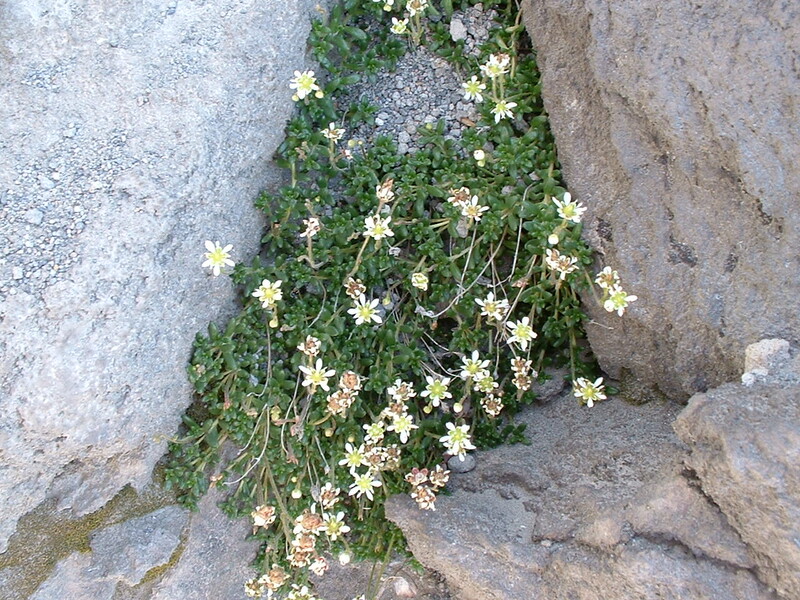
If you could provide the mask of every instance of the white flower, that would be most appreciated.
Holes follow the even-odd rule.
[[[351,472],[360,466],[368,466],[369,463],[366,455],[364,446],[363,444],[357,448],[350,443],[346,443],[345,448],[345,458],[339,461],[339,465],[347,466]]]
[[[480,66],[481,72],[486,76],[493,79],[505,74],[509,71],[510,59],[508,55],[504,54],[491,54],[486,63]]]
[[[395,402],[404,402],[416,396],[416,394],[411,383],[405,382],[400,379],[396,379],[393,386],[388,387],[387,392]]]
[[[452,398],[452,394],[447,389],[452,379],[445,377],[439,377],[435,378],[431,376],[426,376],[427,385],[425,390],[421,393],[421,397],[429,397],[430,401],[433,406],[439,406],[441,399]]]
[[[462,87],[464,91],[464,98],[468,101],[472,101],[483,102],[483,95],[480,93],[486,89],[486,85],[473,75],[469,81],[462,83]]]
[[[557,207],[557,212],[561,218],[578,224],[581,221],[583,213],[588,209],[586,207],[579,203],[572,202],[571,195],[569,192],[565,192],[563,196],[563,202],[553,197],[553,201]]]
[[[470,202],[461,206],[461,214],[466,217],[477,222],[481,220],[482,214],[489,210],[488,206],[478,204],[478,196],[472,196]]]
[[[392,16],[392,25],[390,29],[392,33],[399,35],[407,33],[408,19],[404,19],[400,20]]]
[[[222,268],[226,266],[234,267],[235,263],[230,258],[230,253],[233,247],[232,245],[227,245],[223,248],[218,241],[213,242],[206,240],[205,245],[207,251],[203,256],[207,259],[202,264],[203,268],[210,267],[214,276],[219,276]]]
[[[283,280],[277,280],[271,283],[269,279],[264,279],[261,284],[252,294],[252,296],[258,298],[261,303],[263,308],[273,308],[282,298],[282,292],[280,288]]]
[[[618,273],[609,266],[605,266],[596,276],[595,283],[603,289],[610,290],[616,287],[620,284],[620,279]]]
[[[518,343],[522,351],[526,350],[530,342],[537,337],[537,335],[530,326],[529,317],[526,316],[516,323],[509,321],[506,323],[506,327],[511,330],[513,335],[508,339],[508,343]]]
[[[595,401],[600,401],[606,399],[604,391],[603,378],[601,377],[592,382],[584,378],[579,378],[573,382],[573,390],[574,396],[583,400],[588,407],[592,407]]]
[[[472,354],[471,358],[462,357],[462,370],[460,374],[460,377],[465,380],[472,377],[475,380],[482,379],[490,374],[487,368],[490,364],[490,360],[481,360],[478,352],[476,349]]]
[[[307,367],[302,365],[299,367],[300,371],[304,373],[305,377],[302,383],[303,388],[311,386],[313,391],[319,385],[325,392],[330,391],[327,380],[335,375],[335,370],[326,370],[323,365],[322,360],[318,358],[314,368]]]
[[[411,275],[411,280],[412,286],[425,292],[428,289],[429,281],[428,277],[425,273],[421,272],[416,272]]]
[[[479,167],[485,166],[486,162],[486,155],[483,149],[477,149],[473,151],[473,157],[476,161]]]
[[[495,115],[495,122],[498,123],[505,118],[513,118],[512,109],[516,107],[517,103],[504,100],[500,100],[496,102],[495,106],[490,112]]]
[[[399,435],[402,443],[407,443],[409,435],[413,430],[419,427],[413,423],[413,416],[408,414],[403,414],[399,415],[393,414],[393,421],[387,429],[395,432]]]
[[[368,444],[376,444],[382,441],[385,435],[385,424],[381,421],[380,421],[362,425],[366,433],[365,440]]]
[[[323,93],[317,84],[314,75],[314,71],[295,71],[290,83],[290,88],[296,90],[293,100],[302,100],[312,93],[318,98],[323,97]]]
[[[344,512],[339,512],[335,515],[331,514],[325,514],[323,515],[325,526],[324,530],[326,534],[331,541],[336,541],[340,535],[347,533],[352,529],[344,523]]]
[[[321,343],[319,339],[315,337],[308,335],[303,343],[299,344],[297,347],[297,349],[307,356],[314,357],[318,355],[321,347]]]
[[[604,303],[605,310],[609,312],[617,312],[619,316],[623,315],[626,307],[628,306],[630,302],[636,301],[638,297],[634,295],[628,295],[627,292],[617,285],[609,290],[609,298]]]
[[[348,313],[354,316],[356,325],[369,324],[373,321],[376,323],[382,323],[382,319],[378,314],[376,309],[379,303],[379,299],[374,299],[369,302],[363,294],[356,300],[354,308],[348,309]]]
[[[417,14],[423,13],[428,6],[428,0],[408,0],[406,4],[406,9],[411,17],[413,17]]]
[[[499,388],[499,385],[490,374],[486,376],[475,381],[474,390],[487,394],[493,393],[495,389]]]
[[[306,227],[305,231],[299,235],[301,237],[306,237],[311,238],[315,236],[321,229],[321,224],[318,218],[314,217],[310,217],[309,219],[304,219],[303,222]]]
[[[382,482],[374,477],[372,471],[368,471],[363,474],[353,473],[354,481],[350,486],[349,495],[359,497],[365,495],[369,500],[373,500],[373,489],[381,486]]]
[[[381,239],[394,236],[393,231],[389,228],[389,224],[391,221],[391,216],[387,216],[385,219],[381,219],[379,215],[365,217],[365,230],[363,235],[366,237],[370,237],[377,241]]]
[[[561,254],[558,250],[552,248],[547,250],[545,260],[546,263],[549,268],[560,273],[559,279],[565,279],[567,274],[571,273],[577,269],[577,258],[570,256]]]
[[[476,299],[476,303],[482,308],[481,315],[489,317],[499,321],[503,319],[509,308],[509,304],[507,300],[503,299],[495,299],[493,292],[489,292],[485,299]]]
[[[445,425],[449,432],[447,435],[440,437],[439,441],[444,444],[447,450],[450,454],[458,456],[461,461],[465,460],[466,451],[476,449],[469,437],[469,425],[463,425],[457,426],[450,422]]]
[[[345,129],[340,128],[336,128],[335,122],[330,122],[327,128],[321,130],[322,135],[328,139],[335,142],[341,140],[345,133]]]

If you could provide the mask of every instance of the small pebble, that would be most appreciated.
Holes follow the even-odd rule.
[[[454,473],[466,473],[475,469],[476,465],[476,460],[473,454],[467,454],[462,461],[458,456],[451,456],[447,462],[447,466],[450,471]]]
[[[29,223],[35,225],[40,225],[43,221],[44,217],[44,213],[38,209],[34,208],[26,212],[25,216],[25,220]]]
[[[24,274],[23,269],[20,267],[13,267],[12,270],[12,278],[15,280],[19,280],[23,278]]]
[[[459,18],[453,17],[450,24],[450,32],[451,38],[455,41],[465,40],[467,37],[467,30],[465,25]]]

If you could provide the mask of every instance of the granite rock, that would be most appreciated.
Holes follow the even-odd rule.
[[[263,221],[251,203],[262,189],[281,183],[270,161],[293,107],[288,82],[294,69],[303,68],[313,3],[237,0],[214,2],[127,2],[109,1],[42,3],[29,0],[11,0],[1,4],[0,65],[4,74],[0,92],[0,120],[5,124],[0,149],[0,379],[3,408],[0,420],[0,553],[20,518],[50,497],[77,516],[95,512],[129,482],[138,489],[147,482],[192,395],[184,370],[195,334],[213,320],[220,321],[235,311],[233,287],[227,277],[212,278],[201,267],[205,239],[233,244],[235,261],[246,261],[257,252]]]
[[[582,407],[568,393],[546,405],[530,407],[522,416],[532,443],[477,453],[477,469],[464,475],[451,475],[450,495],[439,495],[436,512],[419,510],[409,496],[394,496],[387,502],[387,515],[405,532],[412,552],[425,566],[443,573],[457,598],[464,600],[518,600],[522,598],[545,598],[557,600],[644,599],[726,600],[743,599],[775,600],[774,592],[758,579],[751,552],[720,510],[705,497],[681,462],[682,446],[670,427],[679,407],[665,402],[631,406],[613,398],[588,409]]]
[[[800,253],[800,214],[795,208],[800,189],[800,130],[795,126],[799,114],[800,5],[794,2],[645,0],[524,0],[523,17],[537,52],[543,96],[566,180],[574,198],[588,206],[583,233],[601,256],[597,263],[618,269],[625,290],[639,297],[622,318],[604,311],[588,293],[585,298],[591,321],[586,330],[602,367],[615,379],[633,377],[672,398],[683,400],[739,376],[746,346],[766,336],[800,340]]]

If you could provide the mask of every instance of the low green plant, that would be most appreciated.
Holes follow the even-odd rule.
[[[343,101],[346,86],[395,63],[408,40],[412,48],[431,31],[424,18],[427,2],[409,0],[414,13],[406,41],[373,33],[386,30],[383,5],[351,0],[313,28],[312,50],[329,75],[325,86],[310,72],[297,72],[291,82],[298,108],[278,153],[278,162],[291,171],[291,183],[275,194],[264,194],[256,201],[269,220],[260,257],[235,267],[230,275],[242,293],[242,311],[221,330],[210,324],[207,335],[198,335],[189,373],[198,401],[184,418],[186,432],[172,444],[167,480],[191,507],[212,484],[229,491],[224,507],[230,514],[252,518],[254,537],[262,542],[258,576],[247,583],[246,592],[254,597],[285,589],[293,600],[312,598],[308,573],[325,573],[330,555],[341,559],[380,557],[403,544],[401,534],[384,517],[383,500],[391,494],[410,493],[422,509],[432,509],[449,476],[447,460],[462,460],[471,449],[524,440],[523,426],[513,423],[513,413],[534,399],[533,385],[547,366],[569,364],[576,396],[587,405],[604,398],[604,386],[585,356],[579,288],[593,284],[586,270],[593,257],[580,236],[583,206],[573,201],[563,185],[554,144],[540,98],[538,73],[532,54],[520,52],[522,33],[516,13],[507,9],[464,84],[465,97],[475,103],[481,116],[458,140],[448,136],[444,120],[421,128],[415,152],[399,156],[394,141],[384,136],[367,145],[346,137],[358,125],[370,122],[373,106]],[[607,267],[598,277],[607,309],[621,312],[634,297],[620,290],[617,274]],[[230,248],[209,242],[206,265],[217,274],[231,263]],[[460,6],[447,3],[439,9],[447,16]],[[223,449],[231,448],[232,458],[222,462]]]

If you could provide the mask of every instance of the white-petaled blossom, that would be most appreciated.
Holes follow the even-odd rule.
[[[370,301],[363,295],[356,300],[353,308],[348,309],[348,313],[354,316],[356,325],[369,324],[373,321],[378,324],[382,323],[382,318],[378,315],[377,308],[379,301],[377,298]]]
[[[482,214],[489,210],[489,207],[478,203],[478,196],[472,196],[470,202],[461,206],[461,214],[466,217],[477,222],[481,220]]]
[[[535,333],[530,325],[529,317],[526,316],[516,323],[512,321],[506,322],[506,327],[511,331],[512,335],[508,340],[508,344],[517,343],[522,351],[526,350],[531,341],[537,337],[537,334]]]
[[[368,471],[362,475],[356,472],[353,472],[354,482],[350,485],[349,495],[359,497],[365,495],[369,500],[373,500],[373,494],[374,488],[380,487],[383,483],[375,477],[372,471]]]
[[[602,377],[598,378],[593,382],[581,377],[573,382],[573,390],[574,396],[581,399],[588,407],[592,407],[595,401],[600,401],[606,399]]]
[[[381,420],[370,424],[365,424],[362,426],[366,433],[365,440],[368,444],[376,444],[381,442],[385,436],[386,426]]]
[[[366,292],[366,288],[360,279],[353,279],[352,277],[348,277],[343,286],[346,288],[346,293],[351,299],[356,300]]]
[[[312,93],[318,98],[322,98],[323,94],[320,88],[317,84],[313,71],[308,70],[303,72],[295,71],[290,83],[290,88],[296,90],[296,92],[292,99],[296,101],[304,99]]]
[[[500,398],[494,395],[490,395],[482,398],[480,402],[482,407],[487,414],[488,415],[493,418],[499,416],[504,406]]]
[[[397,35],[402,35],[406,33],[408,24],[408,19],[397,19],[396,17],[392,17],[392,21],[391,32]]]
[[[405,402],[416,396],[416,394],[411,383],[402,381],[401,379],[396,379],[393,385],[388,388],[387,392],[395,402]]]
[[[235,263],[230,258],[230,253],[233,248],[230,244],[223,247],[218,241],[213,242],[206,240],[205,245],[207,251],[204,255],[205,260],[202,264],[202,268],[211,268],[212,272],[214,276],[219,276],[222,268],[226,266],[234,267]]]
[[[482,102],[483,100],[482,92],[486,89],[486,85],[474,75],[473,75],[469,81],[462,83],[462,87],[464,92],[464,98],[468,101],[473,101]]]
[[[452,195],[446,199],[448,202],[460,209],[468,203],[470,202],[471,194],[470,189],[463,186],[457,189],[452,189],[448,192]]]
[[[426,10],[428,6],[428,0],[408,0],[406,4],[406,9],[411,17],[413,17],[418,14],[422,14]]]
[[[399,435],[402,443],[407,443],[409,436],[413,430],[419,427],[413,423],[413,416],[408,414],[401,414],[399,415],[393,415],[393,422],[387,427],[388,431],[394,431]]]
[[[636,301],[638,297],[634,295],[630,295],[618,285],[616,285],[608,291],[609,295],[608,299],[605,300],[604,305],[605,311],[612,312],[616,311],[619,316],[623,315],[625,310],[630,302]]]
[[[596,275],[595,282],[597,285],[603,289],[610,290],[619,285],[620,283],[620,279],[617,271],[612,269],[610,266],[606,266]]]
[[[429,281],[428,277],[425,273],[421,272],[416,272],[411,275],[411,282],[412,286],[425,292],[428,289]]]
[[[341,492],[340,488],[335,488],[331,482],[327,482],[320,490],[318,496],[318,500],[324,510],[331,510],[339,500],[339,495]]]
[[[570,192],[565,192],[563,196],[563,201],[559,201],[556,197],[552,199],[557,208],[558,215],[563,219],[574,223],[578,223],[582,220],[582,215],[586,212],[587,208],[580,203],[573,203]]]
[[[380,215],[376,214],[377,215],[371,215],[365,218],[365,229],[363,235],[366,237],[370,237],[377,241],[385,238],[392,237],[395,235],[389,226],[391,220],[391,216],[387,216],[385,219],[381,219]]]
[[[254,533],[260,528],[267,528],[276,520],[276,511],[275,507],[268,505],[261,505],[251,512],[251,517],[253,520],[253,527]]]
[[[508,311],[509,307],[508,301],[504,299],[495,299],[493,292],[489,292],[485,299],[476,299],[476,303],[481,307],[481,315],[497,320],[502,320]]]
[[[307,367],[303,365],[299,366],[300,371],[305,375],[305,379],[301,382],[303,387],[307,387],[311,386],[312,390],[319,387],[326,391],[330,391],[327,380],[335,375],[335,370],[331,369],[326,369],[323,365],[322,359],[318,358],[314,367]]]
[[[321,343],[319,339],[313,336],[308,335],[303,343],[299,344],[297,347],[297,349],[307,356],[314,357],[318,355],[321,348]]]
[[[506,54],[491,54],[487,62],[480,66],[480,69],[483,75],[492,79],[496,78],[507,73],[510,65],[510,57]]]
[[[345,458],[339,461],[339,465],[347,466],[351,472],[360,466],[366,466],[369,464],[363,443],[361,446],[357,447],[348,442],[345,446]]]
[[[440,437],[439,441],[443,444],[449,453],[459,457],[459,460],[464,461],[467,451],[475,449],[475,447],[472,443],[469,434],[469,425],[463,425],[457,426],[453,423],[449,422],[445,425],[448,431],[447,435]]]
[[[395,194],[393,190],[394,180],[390,178],[380,184],[376,185],[375,192],[377,198],[381,204],[386,204],[391,202],[395,199]]]
[[[506,118],[510,119],[514,117],[512,109],[516,107],[517,103],[500,99],[502,100],[497,101],[491,111],[491,113],[495,115],[495,122],[499,123],[502,119]]]
[[[550,269],[559,272],[559,279],[564,280],[569,273],[571,273],[577,269],[577,258],[567,255],[562,255],[557,249],[551,248],[546,251],[545,262]]]
[[[476,380],[480,379],[489,375],[490,373],[487,367],[489,366],[490,362],[489,360],[481,360],[479,356],[479,352],[476,350],[472,352],[471,358],[462,357],[462,370],[460,374],[460,377],[465,380],[469,378]]]
[[[309,219],[304,219],[303,222],[306,227],[305,231],[299,235],[302,237],[313,238],[321,229],[321,223],[318,218],[314,217],[310,217]]]
[[[452,398],[452,394],[447,390],[452,379],[445,377],[438,377],[426,376],[427,385],[425,389],[420,395],[422,397],[428,397],[432,405],[438,407],[442,399]]]
[[[282,292],[280,288],[283,280],[276,280],[274,283],[267,279],[264,279],[261,284],[251,295],[261,302],[263,308],[273,308],[282,298]]]
[[[335,122],[330,122],[327,128],[321,130],[322,135],[327,139],[335,142],[341,140],[345,133],[345,129],[341,128],[337,128]]]
[[[336,541],[338,537],[349,532],[352,529],[344,523],[344,512],[339,512],[336,514],[328,513],[324,515],[324,521],[325,525],[323,530],[331,541]]]
[[[308,586],[304,585],[292,584],[292,591],[286,596],[286,600],[318,600],[318,598],[312,594]]]
[[[473,151],[473,157],[476,161],[479,167],[484,167],[486,163],[486,155],[483,149],[477,149]]]
[[[486,394],[494,393],[492,392],[499,387],[499,385],[490,374],[485,376],[475,380],[474,390]]]

